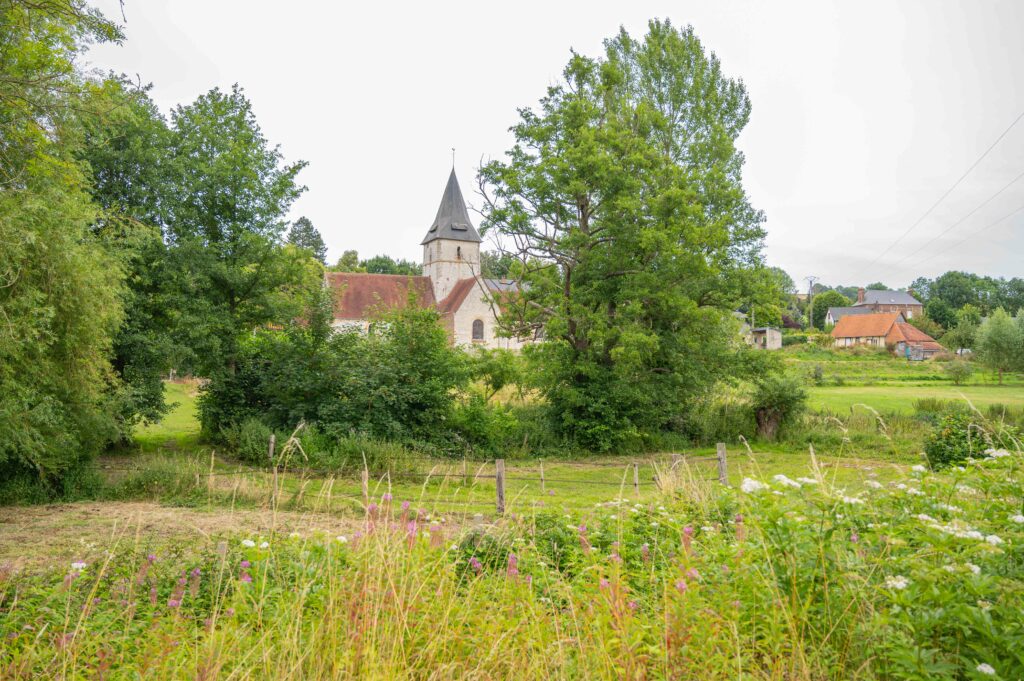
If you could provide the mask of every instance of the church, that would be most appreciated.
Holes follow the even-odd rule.
[[[519,349],[526,343],[524,339],[500,337],[497,332],[498,305],[502,297],[518,290],[514,282],[482,277],[480,265],[480,245],[482,240],[471,221],[453,167],[435,218],[421,244],[423,248],[422,276],[327,272],[324,282],[334,293],[334,327],[367,329],[375,314],[407,304],[411,293],[416,304],[438,310],[453,345],[465,347]]]

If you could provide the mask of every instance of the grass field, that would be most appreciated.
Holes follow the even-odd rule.
[[[165,398],[172,407],[171,411],[160,422],[139,427],[135,433],[135,441],[143,451],[154,451],[160,449],[173,449],[184,450],[198,446],[200,430],[196,414],[196,399],[199,387],[193,382],[165,382]]]
[[[858,405],[867,405],[881,413],[912,413],[915,399],[932,398],[953,401],[967,400],[979,408],[998,403],[1016,407],[1024,406],[1024,386],[972,385],[957,386],[948,383],[940,385],[893,385],[889,384],[862,386],[830,386],[809,388],[809,406],[815,410],[827,409],[837,413],[844,413]]]

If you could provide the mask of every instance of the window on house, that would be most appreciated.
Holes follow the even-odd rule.
[[[484,340],[484,324],[482,320],[478,319],[473,321],[472,326],[472,340],[476,341],[479,340],[481,341]]]
[[[456,255],[458,260],[461,260],[462,257],[461,252],[461,247],[457,247],[457,251]]]

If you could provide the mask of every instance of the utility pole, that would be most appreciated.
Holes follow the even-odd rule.
[[[808,276],[806,279],[808,286],[808,327],[813,329],[813,286],[815,282],[819,280],[819,277],[813,276]]]

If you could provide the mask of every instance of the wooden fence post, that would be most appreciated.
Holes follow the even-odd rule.
[[[463,486],[469,486],[468,470],[467,463],[467,458],[464,456],[462,464],[462,472]]]
[[[496,475],[496,506],[498,515],[503,515],[505,511],[505,490],[504,486],[505,478],[505,464],[504,459],[495,459]]]
[[[270,434],[268,448],[268,461],[273,468],[273,474],[272,503],[276,504],[278,486],[277,465],[275,461],[276,435],[272,433]]]
[[[633,474],[634,488],[635,496],[639,499],[639,468],[638,463],[633,462]]]
[[[718,475],[720,483],[728,485],[726,451],[726,444],[721,442],[717,444]]]
[[[546,488],[545,477],[543,463],[541,460],[540,464],[540,473],[541,493],[546,495]]]

